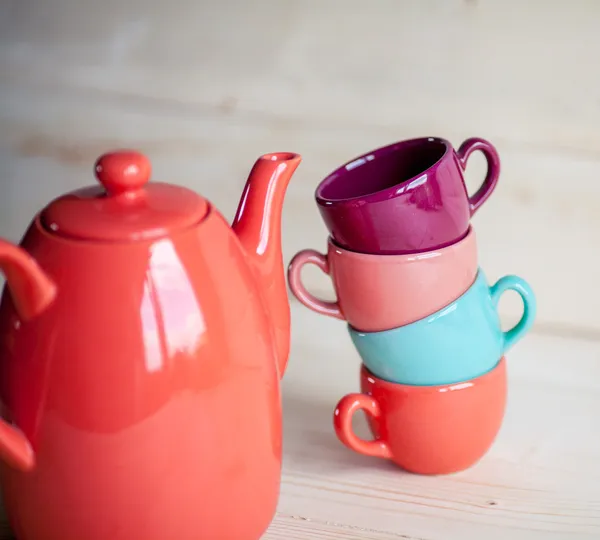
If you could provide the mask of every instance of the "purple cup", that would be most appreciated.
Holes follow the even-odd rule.
[[[403,254],[427,251],[442,248],[462,239],[467,233],[471,217],[492,193],[497,183],[500,171],[500,160],[494,145],[481,138],[467,138],[456,152],[449,141],[441,138],[427,137],[398,142],[367,153],[347,163],[333,172],[318,185],[315,196],[321,215],[335,242],[349,250],[371,254]],[[468,195],[463,175],[469,156],[476,150],[481,151],[487,160],[488,168],[487,174],[481,186],[473,196]]]

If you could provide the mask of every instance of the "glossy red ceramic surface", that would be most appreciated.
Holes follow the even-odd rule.
[[[194,222],[176,227],[181,215],[160,220],[139,193],[129,200],[108,202],[111,197],[124,197],[119,178],[103,182],[107,193],[93,191],[80,201],[89,210],[88,219],[82,221],[84,231],[96,231],[94,240],[79,240],[44,228],[43,212],[35,218],[18,248],[0,243],[0,266],[9,280],[0,309],[0,394],[6,423],[0,423],[1,480],[6,510],[18,540],[257,540],[269,525],[278,501],[281,461],[281,416],[279,380],[285,369],[289,350],[289,314],[280,244],[281,209],[287,184],[301,158],[293,154],[275,154],[261,157],[251,172],[232,230],[214,207],[198,198],[194,204]],[[101,224],[118,207],[116,221],[126,220],[127,211],[116,206],[122,203],[132,211],[119,239],[110,230],[107,239],[98,239],[102,227],[94,228],[94,211]],[[55,222],[69,223],[69,231],[77,231],[77,221],[59,211]],[[104,156],[104,165],[125,172],[116,161],[124,156]],[[143,164],[141,156],[129,161]],[[144,238],[147,225],[153,233]]]
[[[506,405],[507,391],[506,358],[502,357],[494,368],[482,376],[459,383],[435,386],[424,386],[397,384],[377,378],[363,365],[360,372],[361,393],[348,394],[341,399],[334,412],[334,427],[341,442],[354,451],[367,456],[389,459],[405,470],[420,474],[448,474],[469,468],[482,458],[492,445],[501,427]],[[374,439],[367,441],[360,438],[353,431],[352,421],[353,415],[360,410],[365,411]]]

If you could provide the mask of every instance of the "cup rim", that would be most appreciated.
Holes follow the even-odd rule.
[[[469,224],[467,231],[463,237],[445,246],[423,251],[417,251],[409,253],[382,253],[367,253],[352,250],[342,246],[330,234],[328,238],[328,251],[332,250],[337,251],[339,255],[358,260],[366,260],[378,258],[377,264],[385,263],[398,264],[400,261],[405,262],[419,261],[425,259],[436,258],[441,256],[448,252],[454,251],[458,246],[463,244],[470,240],[476,240],[476,234],[473,226]]]
[[[484,383],[497,376],[499,371],[504,370],[506,365],[506,356],[503,355],[493,368],[478,377],[459,382],[440,385],[415,385],[392,382],[375,376],[364,364],[361,364],[361,380],[365,377],[372,380],[379,388],[384,388],[394,392],[405,392],[426,394],[462,390]]]
[[[416,324],[431,318],[436,317],[441,313],[447,310],[459,301],[470,292],[478,281],[483,280],[487,285],[487,279],[481,267],[479,266],[474,280],[465,292],[464,292],[454,300],[436,311],[417,320],[411,323],[384,330],[369,332],[363,331],[354,327],[348,323],[348,329],[350,333],[368,336],[394,332],[402,329],[408,326]]]
[[[446,139],[434,136],[421,137],[397,141],[393,143],[368,151],[348,161],[328,174],[319,184],[315,191],[315,199],[320,206],[330,207],[341,205],[358,200],[364,201],[368,203],[394,198],[389,195],[394,194],[399,184],[407,183],[419,177],[436,166],[445,159],[452,147],[451,143]],[[433,163],[426,169],[418,174],[394,185],[368,194],[351,197],[334,199],[322,196],[322,192],[338,178],[340,174],[348,172],[348,167],[361,160],[368,160],[376,155],[380,158],[390,154],[398,147],[410,144],[414,144],[418,142],[431,142],[444,144],[445,148],[444,153]]]

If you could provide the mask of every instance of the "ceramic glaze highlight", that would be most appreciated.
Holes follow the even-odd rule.
[[[9,277],[0,308],[0,390],[4,415],[16,427],[0,423],[1,478],[5,507],[18,540],[130,540],[134,538],[193,540],[258,540],[270,523],[277,505],[281,466],[281,415],[279,379],[286,367],[289,344],[289,316],[280,242],[281,206],[287,184],[301,158],[291,154],[275,154],[259,159],[250,175],[234,225],[239,238],[218,211],[207,202],[206,215],[196,226],[172,229],[160,237],[122,241],[81,241],[48,232],[37,215],[18,248],[0,243],[0,266]],[[29,302],[24,280],[35,281],[40,274],[38,302]],[[12,250],[19,254],[18,265],[7,259]],[[281,315],[276,329],[271,314]],[[21,270],[26,264],[35,270]]]

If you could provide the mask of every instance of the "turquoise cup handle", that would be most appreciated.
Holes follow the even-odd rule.
[[[512,290],[518,293],[522,300],[524,308],[522,317],[514,327],[503,333],[504,337],[503,351],[506,352],[518,342],[530,329],[533,324],[536,314],[537,306],[535,294],[529,284],[523,279],[514,275],[508,275],[499,279],[490,289],[492,300],[496,308],[501,297],[506,291]]]

